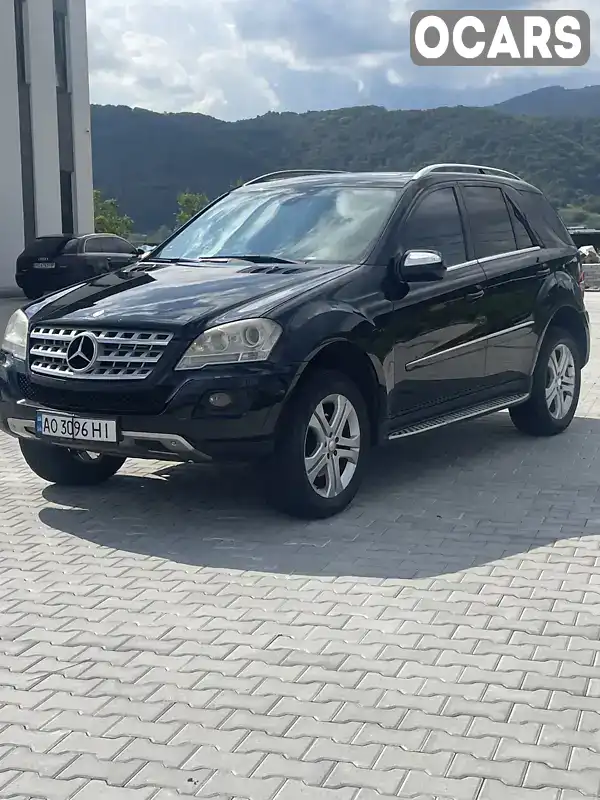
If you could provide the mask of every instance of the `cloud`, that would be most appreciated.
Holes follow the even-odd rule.
[[[448,69],[415,67],[410,60],[408,33],[411,12],[429,8],[494,9],[526,8],[533,3],[520,0],[382,0],[260,0],[87,0],[91,89],[93,102],[139,106],[162,111],[195,111],[227,119],[250,117],[270,111],[303,111],[372,103],[393,108],[417,108],[458,104],[490,104],[552,83],[575,87],[600,81],[600,63],[596,55],[585,68],[552,70],[475,68]],[[533,7],[558,9],[585,8],[592,19],[595,31],[600,34],[600,10],[596,0],[548,0]]]

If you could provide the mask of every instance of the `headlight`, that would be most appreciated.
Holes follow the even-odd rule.
[[[28,319],[24,312],[19,309],[13,313],[9,320],[5,330],[4,338],[2,344],[2,350],[12,354],[16,358],[26,361],[27,350]]]
[[[188,348],[176,367],[176,370],[197,369],[209,364],[250,363],[263,361],[268,358],[282,331],[279,325],[268,319],[260,318],[233,322],[209,329],[199,336]]]

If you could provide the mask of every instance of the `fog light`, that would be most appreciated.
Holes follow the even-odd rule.
[[[228,393],[224,392],[218,392],[212,394],[208,396],[208,401],[210,405],[216,408],[222,409],[226,408],[231,405],[232,405],[233,401],[232,397]]]

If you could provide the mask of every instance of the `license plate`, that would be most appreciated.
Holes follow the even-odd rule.
[[[58,439],[63,439],[75,441],[98,442],[117,442],[117,423],[113,420],[102,420],[76,417],[71,415],[55,414],[38,411],[36,417],[36,432],[39,436]]]
[[[50,269],[54,269],[56,265],[55,264],[54,262],[36,262],[32,265],[34,269],[44,269],[48,270]]]

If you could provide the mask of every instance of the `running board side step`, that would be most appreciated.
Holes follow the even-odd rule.
[[[396,432],[389,434],[388,439],[390,441],[423,433],[443,427],[451,424],[469,420],[506,409],[529,400],[529,394],[513,394],[504,397],[478,404],[469,408],[443,415],[408,426]]]

